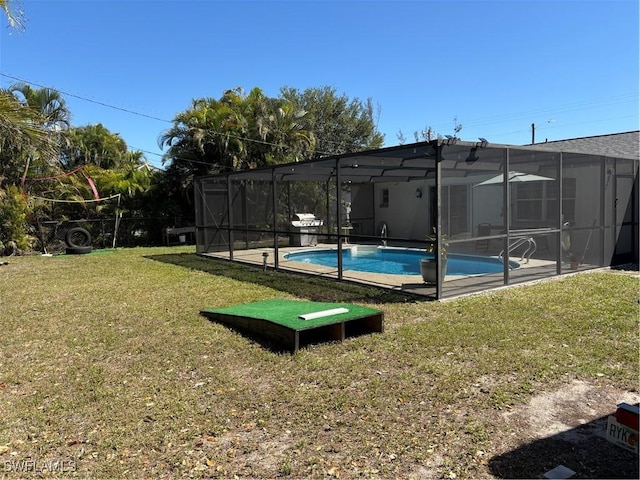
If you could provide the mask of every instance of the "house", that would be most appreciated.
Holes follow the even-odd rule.
[[[618,218],[614,222],[623,230],[622,238],[630,240],[625,251],[630,253],[634,235],[627,231],[637,220],[637,162],[640,157],[638,143],[640,131],[544,143],[522,147],[490,146],[483,148],[459,142],[449,147],[451,154],[443,153],[443,175],[441,187],[440,210],[443,231],[452,239],[476,236],[478,225],[505,226],[505,194],[499,190],[499,184],[480,185],[502,170],[504,149],[509,149],[510,171],[529,174],[510,179],[509,228],[517,230],[552,227],[569,221],[574,229],[594,227],[608,223],[614,209]],[[361,229],[371,235],[385,225],[394,237],[423,238],[436,227],[435,179],[428,176],[424,179],[393,182],[378,182],[355,187],[351,216],[357,234]],[[625,261],[637,261],[639,254],[622,255],[623,245],[618,245],[618,253],[611,261],[615,264]],[[561,154],[563,158],[562,167],[562,213],[557,198],[560,186],[557,180]],[[614,193],[627,200],[624,212],[615,202]],[[522,182],[518,180],[533,178],[532,174],[541,176],[548,180]],[[610,193],[608,197],[593,195],[601,190]],[[365,199],[360,201],[357,194],[363,190]],[[606,155],[609,147],[617,156]],[[372,194],[377,200],[372,203],[367,200]]]

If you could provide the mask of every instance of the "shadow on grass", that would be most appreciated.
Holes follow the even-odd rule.
[[[166,254],[146,255],[145,258],[230,278],[271,288],[312,301],[329,302],[343,302],[358,301],[364,303],[404,303],[418,301],[417,297],[411,295],[368,286],[358,285],[350,282],[333,280],[310,275],[270,270],[264,271],[260,268],[223,259],[205,258],[193,253],[178,253],[174,254]],[[419,301],[429,300],[420,296]]]
[[[576,473],[570,479],[639,479],[638,455],[633,452],[624,449],[606,440],[607,417],[602,417],[564,432],[522,445],[515,449],[493,458],[488,462],[488,466],[493,475],[499,478],[544,478],[544,474],[561,465],[567,467]]]

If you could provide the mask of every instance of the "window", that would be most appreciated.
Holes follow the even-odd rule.
[[[514,219],[519,222],[544,222],[553,224],[557,224],[558,212],[558,182],[552,181],[539,181],[513,184],[514,208]],[[565,220],[575,220],[576,178],[565,178],[563,181],[563,190],[562,211]]]
[[[382,189],[381,194],[381,202],[380,207],[388,207],[389,205],[389,189]]]
[[[563,181],[563,186],[562,213],[565,221],[575,221],[576,178],[565,178]],[[547,204],[547,210],[550,212],[557,212],[558,204],[558,200],[557,183],[553,181],[547,190],[547,196],[546,200]],[[557,218],[555,216],[551,218]]]

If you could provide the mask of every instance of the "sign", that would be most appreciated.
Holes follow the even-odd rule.
[[[634,452],[638,455],[639,449],[639,436],[637,431],[630,428],[617,422],[615,416],[611,415],[608,418],[606,436],[607,440],[621,447]]]

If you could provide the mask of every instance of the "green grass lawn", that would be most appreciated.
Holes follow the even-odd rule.
[[[257,269],[198,257],[187,247],[116,250],[110,253],[52,257],[30,256],[9,258],[10,265],[0,267],[0,470],[11,479],[16,466],[32,460],[38,468],[58,460],[58,467],[41,475],[105,478],[228,477],[416,477],[428,466],[441,477],[475,478],[489,476],[486,459],[496,452],[495,437],[512,433],[498,429],[494,414],[526,402],[534,395],[575,379],[626,390],[638,388],[638,276],[608,272],[589,273],[447,302],[420,301],[370,288]],[[272,298],[353,303],[385,311],[385,333],[348,338],[345,342],[315,344],[293,355],[281,353],[198,314],[204,308],[217,308]]]

